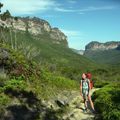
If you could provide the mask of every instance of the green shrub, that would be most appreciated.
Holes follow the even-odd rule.
[[[97,80],[99,81],[95,81],[94,83],[94,87],[99,88],[103,87],[108,84],[109,84],[109,82],[103,81]]]
[[[5,107],[7,105],[9,101],[9,97],[4,94],[0,94],[0,109],[3,105]]]
[[[120,109],[120,86],[119,88],[120,84],[120,83],[114,83],[107,85],[94,93],[93,96],[95,104],[95,108],[101,116],[103,120],[120,120],[120,111],[119,113]]]
[[[12,79],[8,81],[7,81],[4,87],[4,90],[11,89],[9,88],[14,89],[22,90],[26,89],[26,85],[27,86],[25,82],[26,81],[20,80]]]

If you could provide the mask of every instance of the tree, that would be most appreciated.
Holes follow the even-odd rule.
[[[1,8],[4,6],[2,5],[4,4],[0,3],[0,11],[1,13]]]
[[[7,9],[6,12],[4,12],[1,16],[1,18],[4,22],[7,18],[11,18],[11,15],[9,11]]]

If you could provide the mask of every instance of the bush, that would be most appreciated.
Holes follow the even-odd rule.
[[[105,81],[101,81],[97,80],[99,81],[94,82],[94,87],[99,88],[103,87],[108,84],[110,83]]]
[[[13,79],[12,79],[8,81],[7,81],[4,87],[4,90],[11,89],[13,89],[16,90],[14,89],[19,90],[24,90],[25,89],[27,85],[26,85],[25,81]]]
[[[113,83],[108,85],[107,85],[101,89],[97,91],[93,94],[93,96],[95,104],[95,108],[100,114],[102,118],[100,119],[107,120],[120,120],[120,111],[119,113],[120,109],[120,87],[119,89],[120,83]]]

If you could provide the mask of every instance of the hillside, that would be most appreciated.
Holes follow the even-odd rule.
[[[33,17],[12,17],[8,10],[0,15],[0,120],[84,120],[90,120],[98,118],[100,120],[120,120],[120,114],[119,110],[120,106],[120,90],[119,86],[120,76],[120,67],[104,65],[96,62],[78,53],[83,53],[83,51],[79,50],[70,49],[68,45],[67,36],[61,31],[57,28],[52,27],[47,21],[39,18]],[[95,104],[95,109],[98,113],[96,116],[88,104],[88,110],[85,114],[83,111],[84,107],[84,101],[80,93],[80,84],[81,76],[83,72],[85,73],[90,72],[92,75],[92,79],[94,84],[95,89],[94,88],[89,92],[95,91],[92,96]],[[96,43],[89,44],[86,48],[88,52],[93,52],[90,55],[97,51],[111,51],[110,55],[119,54],[117,53],[120,49],[119,41],[118,43],[113,42],[104,44],[96,42]],[[0,11],[4,4],[0,3]],[[106,52],[104,56],[108,55]],[[118,64],[119,57],[117,62]],[[117,59],[116,57],[114,61]]]
[[[85,46],[85,50],[105,50],[116,49],[120,44],[120,42],[118,41],[110,41],[105,43],[101,43],[96,41],[93,41],[91,42]]]
[[[27,54],[26,56],[30,57],[29,56],[29,51],[32,51],[33,48],[34,60],[43,65],[44,64],[45,65],[46,63],[47,68],[53,69],[53,71],[57,71],[57,72],[66,76],[72,79],[77,79],[79,78],[79,74],[83,72],[84,71],[88,71],[98,67],[97,63],[96,65],[92,60],[90,60],[87,58],[78,54],[73,51],[68,47],[67,38],[65,34],[61,32],[58,28],[52,28],[48,22],[44,20],[35,17],[33,18],[26,17],[28,18],[22,18],[18,17],[17,20],[13,16],[11,19],[11,17],[4,20],[0,20],[1,29],[1,33],[0,40],[3,42],[8,43],[15,49],[19,49],[24,48],[23,53]]]
[[[102,43],[96,42],[92,42],[87,45],[86,44],[86,49],[84,55],[85,56],[96,62],[104,64],[109,64],[113,65],[117,64],[116,65],[120,64],[120,49],[119,51],[120,42],[115,42],[111,41],[113,42]]]
[[[3,19],[5,17],[1,16],[3,17],[0,21],[0,107],[0,119],[7,120],[61,120],[63,115],[67,109],[67,106],[62,107],[55,101],[60,101],[64,96],[62,95],[64,92],[68,94],[75,90],[76,91],[79,87],[79,80],[83,71],[92,70],[97,68],[97,65],[92,61],[83,56],[77,54],[71,50],[68,46],[67,41],[67,37],[59,29],[50,27],[49,23],[43,20],[36,18],[15,18],[10,16],[7,18]],[[61,95],[60,99],[56,98]],[[70,93],[67,97],[71,97]]]
[[[79,50],[71,48],[75,53],[82,55],[84,54],[84,50]]]

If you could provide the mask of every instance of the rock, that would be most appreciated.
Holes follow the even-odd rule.
[[[52,28],[51,31],[51,35],[50,33],[51,38],[56,39],[60,41],[65,40],[67,39],[67,35],[66,37],[63,32],[62,32],[57,28]]]
[[[87,113],[85,113],[83,112],[84,104],[82,98],[79,94],[79,91],[62,91],[62,93],[59,93],[56,97],[51,99],[52,100],[44,101],[46,100],[42,100],[42,105],[43,105],[45,109],[42,109],[41,114],[41,119],[56,120],[93,120],[95,116],[89,109]],[[91,93],[89,94],[92,94],[95,90],[99,90],[97,89],[92,89]]]
[[[58,44],[62,44],[68,47],[67,36],[57,28],[52,28],[48,22],[42,19],[35,17],[32,18],[28,17],[23,18],[19,17],[18,17],[17,21],[14,17],[10,17],[12,18],[8,18],[4,21],[3,22],[0,18],[0,26],[5,28],[8,27],[6,28],[11,28],[15,30],[18,30],[26,32],[26,31],[36,36],[39,35],[43,35],[47,33],[50,37],[52,40],[53,38],[53,43]]]
[[[5,60],[9,58],[10,56],[10,54],[8,50],[3,48],[0,48],[0,58],[1,60]]]
[[[65,101],[61,100],[57,100],[55,101],[58,106],[61,107],[68,105],[67,104]]]
[[[85,48],[86,52],[88,50],[103,50],[116,49],[120,44],[120,42],[110,41],[112,42],[101,43],[94,41],[92,43],[91,41],[88,45],[87,44]]]

